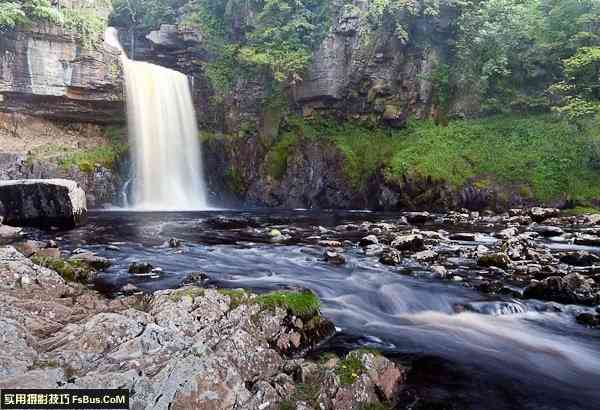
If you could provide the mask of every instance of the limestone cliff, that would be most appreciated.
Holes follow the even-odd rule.
[[[97,40],[91,48],[83,47],[80,36],[62,27],[40,22],[32,26],[24,27],[2,33],[0,37],[0,111],[21,113],[55,119],[85,122],[110,123],[124,120],[123,110],[122,79],[116,51],[108,48]],[[106,14],[111,11],[104,2],[96,1],[92,6],[97,13]],[[74,7],[78,5],[76,1],[65,2],[62,7]]]

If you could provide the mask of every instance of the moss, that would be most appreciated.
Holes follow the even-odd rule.
[[[238,193],[243,193],[245,190],[245,183],[243,177],[240,172],[240,171],[236,169],[232,164],[227,169],[224,176],[226,184],[228,188],[231,192]]]
[[[31,259],[33,263],[54,270],[66,280],[69,281],[74,281],[75,277],[75,273],[73,267],[68,263],[62,259],[33,256]]]
[[[230,298],[230,309],[235,309],[243,303],[248,299],[248,295],[245,290],[241,289],[220,289],[217,291],[221,294]]]
[[[588,199],[600,198],[600,186],[596,182],[600,176],[600,170],[593,166],[593,155],[589,149],[589,142],[593,135],[594,129],[580,131],[565,121],[550,114],[524,116],[498,116],[479,119],[450,121],[447,126],[439,126],[428,120],[410,120],[404,129],[391,129],[372,126],[365,122],[348,121],[340,123],[329,119],[319,118],[312,120],[294,119],[288,122],[284,135],[287,139],[279,143],[279,147],[274,147],[270,166],[274,174],[280,175],[287,165],[286,156],[293,140],[288,134],[292,134],[297,138],[318,138],[335,144],[344,157],[344,171],[349,181],[355,189],[362,189],[371,177],[381,170],[389,181],[402,183],[404,177],[429,178],[436,181],[443,181],[452,187],[459,188],[474,181],[479,181],[479,185],[485,184],[484,180],[493,181],[494,185],[513,187],[528,187],[527,197],[541,201],[547,201],[564,197]]]
[[[338,365],[335,370],[335,372],[338,376],[341,384],[344,385],[349,385],[354,383],[358,378],[365,370],[364,366],[360,360],[357,352],[350,352]]]
[[[127,144],[121,144],[115,145],[113,144],[109,144],[99,146],[86,150],[68,152],[59,162],[60,166],[65,169],[69,169],[75,167],[79,169],[83,172],[92,172],[95,168],[95,164],[108,168],[113,168],[115,163],[118,159],[127,149]]]
[[[310,291],[297,292],[283,291],[277,291],[257,296],[254,301],[264,309],[274,310],[277,307],[286,309],[291,314],[299,317],[308,318],[319,314],[320,302],[317,296]]]
[[[287,170],[289,156],[296,145],[298,140],[295,134],[287,133],[272,146],[268,153],[266,158],[267,170],[269,174],[275,179],[279,179],[283,178]]]
[[[295,410],[296,408],[295,402],[291,400],[285,400],[281,402],[278,407],[278,410]]]
[[[169,299],[174,302],[180,302],[185,298],[189,298],[193,299],[197,297],[203,297],[205,293],[205,289],[194,287],[189,287],[187,288],[180,289],[173,292],[169,295]]]

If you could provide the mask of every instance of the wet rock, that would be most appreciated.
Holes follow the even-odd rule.
[[[599,224],[600,222],[600,214],[589,214],[591,215],[586,215],[584,216],[585,222],[586,224],[595,225]]]
[[[600,314],[585,313],[581,313],[576,317],[576,321],[581,324],[585,326],[595,328],[599,328],[600,326]]]
[[[339,248],[343,246],[343,245],[341,242],[333,240],[319,240],[317,244],[324,247],[333,248]]]
[[[248,217],[231,217],[220,216],[212,218],[205,221],[206,224],[216,229],[241,229],[251,227],[255,228],[259,226],[256,220]]]
[[[544,237],[553,237],[560,236],[564,234],[564,230],[561,228],[557,226],[543,225],[539,225],[531,228],[533,231],[539,234]]]
[[[479,240],[479,234],[473,233],[454,233],[449,236],[449,240],[468,242],[474,242],[478,240]]]
[[[395,249],[386,249],[381,256],[379,260],[382,264],[391,266],[395,266],[401,264],[402,260],[402,254],[398,251]]]
[[[325,261],[335,265],[342,265],[346,263],[346,258],[341,254],[333,250],[327,250],[325,253]]]
[[[583,251],[577,252],[571,252],[564,254],[560,257],[560,262],[563,263],[574,266],[589,266],[597,264],[600,264],[600,258],[598,255]]]
[[[141,289],[136,286],[132,284],[127,284],[121,288],[120,291],[122,293],[126,295],[132,295],[141,292]]]
[[[600,237],[595,235],[585,234],[577,234],[577,235],[574,240],[574,243],[579,245],[590,246],[600,246]]]
[[[183,283],[183,284],[187,285],[192,284],[201,284],[208,280],[209,278],[208,274],[207,274],[203,272],[192,272],[187,275],[187,276]]]
[[[32,226],[45,228],[54,226],[65,228],[71,228],[83,224],[87,217],[87,207],[85,193],[75,181],[58,179],[36,180],[16,180],[0,181],[0,197],[4,210],[5,223],[17,226]]]
[[[560,215],[560,210],[555,208],[548,208],[534,207],[529,210],[528,214],[534,221],[539,223],[544,221],[550,218],[556,217]]]
[[[17,227],[13,227],[5,225],[0,224],[0,245],[4,245],[11,244],[22,236],[22,229]]]
[[[414,259],[419,262],[430,262],[435,260],[438,258],[438,254],[434,251],[430,250],[425,250],[416,253],[412,255],[413,259]]]
[[[82,252],[84,253],[79,253],[70,257],[69,261],[75,262],[86,265],[93,269],[100,271],[107,269],[113,264],[110,259],[99,256],[91,252]]]
[[[365,247],[364,250],[365,255],[371,257],[373,256],[377,256],[382,255],[385,249],[382,245],[378,244],[373,244]]]
[[[483,254],[478,257],[477,262],[479,266],[488,267],[496,267],[506,269],[511,265],[511,261],[508,255],[504,253],[491,253],[487,254]]]
[[[542,281],[534,282],[527,287],[524,292],[524,297],[530,299],[537,299],[557,302],[567,304],[574,304],[593,305],[600,302],[600,297],[597,293],[593,291],[590,280],[579,274],[572,273],[561,278],[557,276],[548,277]]]
[[[420,251],[424,249],[424,240],[422,235],[418,234],[411,234],[409,235],[398,236],[392,241],[391,246],[394,248],[401,251]]]
[[[183,245],[183,241],[179,239],[175,238],[170,238],[168,242],[169,247],[172,248],[178,248],[182,246]]]
[[[433,216],[428,212],[410,212],[406,214],[405,213],[405,217],[408,222],[412,224],[423,224],[433,219]]]
[[[448,273],[446,268],[444,266],[440,265],[434,265],[436,266],[432,266],[431,271],[432,269],[432,277],[439,279],[444,279],[446,278]]]
[[[499,231],[495,236],[500,239],[508,239],[513,237],[517,235],[519,231],[518,230],[517,228],[513,227]]]
[[[133,262],[129,265],[128,272],[128,273],[135,274],[146,274],[151,272],[154,268],[154,266],[149,263],[145,262]]]
[[[371,245],[375,245],[379,244],[379,242],[378,238],[374,235],[369,235],[365,237],[364,237],[360,240],[359,244],[361,247],[365,247]]]

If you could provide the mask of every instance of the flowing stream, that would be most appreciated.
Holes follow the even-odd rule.
[[[339,332],[323,349],[347,349],[366,346],[376,348],[410,362],[413,369],[407,383],[423,396],[454,404],[456,409],[594,409],[600,402],[600,332],[577,324],[574,315],[586,308],[527,300],[518,301],[503,295],[486,296],[459,283],[436,280],[426,276],[427,266],[417,266],[409,262],[397,267],[384,266],[374,257],[366,256],[358,246],[344,252],[348,262],[340,267],[323,261],[323,248],[309,241],[317,226],[332,230],[336,225],[357,221],[393,221],[396,216],[368,213],[277,211],[269,210],[248,212],[156,213],[107,212],[92,213],[88,226],[61,234],[64,249],[85,248],[112,259],[115,264],[98,279],[98,288],[111,293],[129,282],[144,290],[178,287],[194,272],[205,272],[210,279],[203,286],[247,288],[257,291],[286,288],[311,288],[322,300],[322,312],[336,323]],[[127,273],[128,264],[135,261],[147,261],[163,270],[153,276],[138,277]],[[274,228],[292,231],[292,238],[284,243],[274,244],[255,233]],[[216,226],[209,221],[217,215],[249,218],[249,225],[237,228]],[[170,248],[167,241],[174,237],[185,241],[180,248]],[[465,265],[461,274],[466,276],[477,267]],[[484,241],[494,240],[480,226]],[[447,226],[431,226],[426,229],[453,229]]]
[[[119,44],[116,29],[108,28],[105,36],[107,43],[121,50],[121,59],[124,71],[126,88],[129,136],[131,142],[134,176],[130,207],[139,210],[200,210],[208,208],[207,198],[203,175],[201,150],[188,77],[180,72],[148,63],[130,60]]]

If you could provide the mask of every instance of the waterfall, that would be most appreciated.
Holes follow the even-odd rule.
[[[119,44],[116,28],[108,28],[105,37],[108,44],[121,50],[121,58],[124,70],[126,90],[129,134],[134,171],[133,194],[131,200],[133,208],[143,210],[199,210],[208,208],[203,176],[201,149],[188,77],[182,73],[149,63],[130,60]]]

